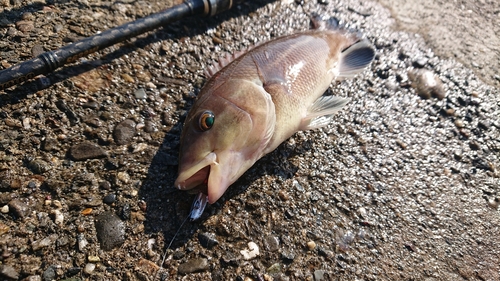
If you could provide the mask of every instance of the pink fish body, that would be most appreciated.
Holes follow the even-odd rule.
[[[233,60],[210,78],[199,94],[185,121],[181,138],[179,173],[174,185],[181,190],[195,190],[208,195],[208,203],[212,204],[220,198],[227,189],[232,184],[260,158],[273,150],[297,131],[318,128],[328,125],[333,115],[347,103],[348,99],[332,96],[322,96],[333,80],[353,76],[363,70],[374,58],[374,50],[368,42],[342,30],[327,30],[312,30],[283,37],[261,44]]]

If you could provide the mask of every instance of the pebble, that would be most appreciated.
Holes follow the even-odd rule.
[[[147,97],[147,95],[144,89],[145,88],[141,88],[137,89],[134,93],[135,98],[138,99],[146,99]]]
[[[90,126],[97,128],[102,126],[102,123],[98,116],[95,114],[89,114],[83,118],[84,123],[85,123]]]
[[[11,279],[17,280],[19,278],[19,274],[15,268],[9,265],[5,264],[1,264],[0,267],[0,276],[2,276],[6,278]]]
[[[295,254],[290,250],[288,249],[286,249],[282,251],[281,254],[282,259],[283,259],[288,262],[292,262],[295,258]]]
[[[108,181],[104,181],[99,183],[99,188],[106,190],[110,190],[112,187],[110,182]]]
[[[52,213],[54,216],[54,221],[56,225],[62,225],[64,221],[64,217],[63,213],[60,210],[56,209],[57,210],[53,210]]]
[[[30,209],[28,205],[17,199],[12,199],[8,204],[8,205],[10,209],[15,215],[17,217],[23,218],[27,216],[30,212]]]
[[[140,268],[142,272],[146,272],[148,274],[152,276],[154,274],[158,271],[159,267],[157,264],[149,260],[142,258],[137,262],[137,267]]]
[[[90,215],[92,213],[93,209],[91,208],[85,208],[85,209],[81,211],[81,214],[87,216],[85,215]]]
[[[307,248],[312,251],[313,250],[316,248],[316,243],[314,241],[311,241],[307,242]]]
[[[79,124],[79,118],[75,113],[70,106],[68,106],[66,102],[64,100],[60,99],[58,100],[57,100],[55,104],[57,108],[65,114],[70,122],[70,123],[72,126],[77,124],[78,122]]]
[[[42,239],[37,240],[32,242],[31,244],[33,251],[37,251],[50,245],[54,243],[58,237],[58,235],[57,234],[53,234],[49,236]]]
[[[231,251],[227,251],[222,257],[222,260],[223,262],[232,266],[238,266],[239,264],[240,256],[235,253]]]
[[[282,269],[282,265],[279,263],[275,263],[273,264],[265,270],[269,273],[272,274],[276,274],[280,273]]]
[[[30,161],[27,166],[34,174],[42,174],[50,170],[50,167],[48,163],[40,159],[35,159],[31,161]]]
[[[472,140],[471,142],[470,140],[469,147],[473,150],[479,150],[481,149],[481,145],[479,144],[480,143],[474,140]]]
[[[496,197],[498,198],[492,198],[488,200],[488,204],[491,208],[495,209],[499,209],[498,208],[500,204],[500,198]]]
[[[41,54],[45,52],[45,51],[43,46],[38,44],[35,44],[32,48],[32,57],[37,57]]]
[[[464,122],[460,119],[456,119],[454,123],[457,128],[461,128],[465,127],[465,126]]]
[[[0,222],[0,236],[8,232],[9,232],[10,228],[10,227]]]
[[[90,159],[94,159],[106,157],[107,156],[107,152],[97,145],[89,142],[85,142],[78,144],[71,147],[69,152],[70,156],[73,160],[78,161]]]
[[[324,280],[324,274],[326,273],[325,270],[315,270],[314,273],[314,279],[315,281],[319,281]]]
[[[146,143],[140,143],[136,144],[133,144],[131,145],[132,153],[138,153],[144,151],[147,147],[148,149],[148,144]]]
[[[97,238],[103,250],[108,251],[112,249],[117,246],[121,245],[125,240],[125,224],[118,216],[111,212],[104,212],[95,218],[95,226],[97,234]]]
[[[83,272],[90,275],[91,274],[92,274],[96,267],[96,265],[92,263],[87,263],[84,268]]]
[[[215,234],[211,233],[199,233],[198,236],[198,240],[199,240],[201,245],[206,248],[209,249],[211,249],[220,242],[216,241]]]
[[[78,247],[79,251],[83,252],[83,251],[88,244],[88,242],[85,238],[84,234],[81,233],[77,235],[77,237]]]
[[[425,99],[432,97],[436,98],[440,100],[444,99],[446,96],[446,92],[444,89],[443,84],[437,75],[430,71],[425,69],[421,69],[415,70],[415,69],[408,72],[408,76],[412,82],[411,84],[416,90],[419,96]]]
[[[135,81],[133,77],[128,74],[124,73],[122,74],[121,75],[122,79],[127,82],[130,83],[134,83]]]
[[[491,122],[490,122],[486,120],[482,120],[484,121],[479,121],[478,124],[478,128],[479,128],[486,131],[491,127]]]
[[[178,273],[183,274],[187,274],[197,272],[201,272],[206,270],[210,267],[209,266],[207,259],[203,258],[196,258],[188,260],[186,263],[179,265],[178,269]]]
[[[454,111],[456,110],[452,108],[448,108],[447,110],[446,108],[446,114],[449,116],[455,116],[456,111]]]
[[[99,105],[96,101],[89,101],[82,105],[83,107],[84,108],[96,109],[100,106]]]
[[[113,137],[115,141],[118,145],[121,145],[128,144],[136,134],[136,124],[133,120],[127,119],[123,121],[119,123],[118,123],[113,132]]]
[[[256,257],[260,254],[259,249],[259,248],[256,243],[252,242],[249,242],[248,244],[248,248],[245,249],[240,251],[240,252],[245,260],[250,260]]]
[[[124,172],[118,172],[117,175],[117,179],[126,184],[130,182],[131,180],[130,176],[127,172],[123,171]]]
[[[72,276],[78,274],[83,269],[80,267],[71,267],[66,271],[66,275],[68,276]],[[69,281],[67,278],[66,281]]]
[[[52,138],[48,138],[43,141],[42,140],[41,149],[45,151],[50,151],[55,150],[58,148],[59,144],[58,140]]]
[[[56,279],[56,272],[53,266],[49,266],[43,273],[42,276],[42,280],[45,281],[51,281]]]
[[[87,257],[87,260],[92,263],[97,263],[101,261],[99,257],[100,256],[97,256],[91,255]]]
[[[419,58],[418,58],[414,61],[413,61],[412,65],[417,68],[423,68],[427,63],[427,59],[426,59],[422,57],[421,57]]]
[[[275,236],[271,235],[265,237],[264,242],[265,249],[270,252],[273,252],[278,250],[279,248],[279,238]]]
[[[32,31],[34,28],[34,24],[32,21],[22,20],[17,22],[16,23],[16,28],[20,31],[24,33],[26,33]]]
[[[110,194],[106,195],[103,199],[103,202],[107,204],[113,204],[116,200],[116,196],[117,198],[116,194]]]
[[[4,205],[0,210],[0,212],[5,214],[9,213],[9,207],[8,205]]]

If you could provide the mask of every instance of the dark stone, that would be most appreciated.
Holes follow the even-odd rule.
[[[55,103],[58,109],[65,113],[69,120],[72,126],[77,124],[78,122],[79,124],[79,119],[78,117],[70,107],[66,104],[64,100],[59,100]]]
[[[69,153],[71,158],[77,161],[107,157],[107,152],[97,145],[89,142],[84,142],[79,144],[78,144],[71,147]]]
[[[27,166],[34,174],[42,174],[51,169],[47,162],[44,161],[40,159],[36,159],[31,161],[30,161]]]
[[[106,195],[103,199],[103,202],[107,204],[113,204],[116,200],[116,194],[110,194]]]
[[[279,238],[271,235],[265,237],[264,242],[265,247],[267,251],[273,252],[278,250],[279,248]]]
[[[44,140],[41,145],[41,149],[45,151],[49,151],[56,150],[59,144],[59,143],[56,139],[48,138]]]
[[[240,259],[240,255],[238,255],[233,252],[227,251],[222,257],[222,261],[227,264],[233,266],[238,266],[239,264]]]
[[[113,132],[113,137],[116,143],[120,145],[123,145],[129,143],[135,135],[136,133],[136,123],[132,120],[128,119],[119,123],[115,128]]]
[[[125,225],[123,221],[119,217],[113,213],[109,212],[104,212],[95,218],[95,226],[97,234],[97,238],[103,250],[108,251],[120,245],[124,242],[125,238]]]
[[[56,279],[56,272],[53,266],[49,266],[43,273],[42,276],[42,280],[45,281],[51,281]]]
[[[287,249],[286,249],[281,252],[281,257],[285,263],[290,263],[295,259],[295,255],[291,250]]]
[[[215,238],[215,234],[209,233],[199,233],[198,236],[199,241],[202,246],[208,249],[212,249],[213,247],[219,243]]]
[[[185,255],[186,254],[182,251],[176,251],[175,253],[174,251],[173,257],[175,260],[179,260],[183,258]]]
[[[69,268],[66,272],[66,275],[69,276],[73,276],[81,272],[82,268],[80,267],[73,267]]]
[[[120,212],[120,217],[124,220],[129,220],[131,215],[131,212],[130,205],[126,203],[127,204],[124,204]]]
[[[10,209],[15,215],[16,216],[22,218],[26,217],[30,212],[30,209],[28,205],[17,199],[13,199],[8,204]]]

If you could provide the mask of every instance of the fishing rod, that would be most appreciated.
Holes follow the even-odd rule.
[[[4,90],[10,87],[31,79],[41,74],[47,74],[66,64],[74,62],[82,57],[141,34],[155,29],[188,16],[200,15],[209,17],[231,8],[235,5],[244,1],[242,0],[185,0],[183,3],[148,16],[102,32],[75,42],[53,51],[49,51],[41,54],[37,57],[0,71],[0,91]]]

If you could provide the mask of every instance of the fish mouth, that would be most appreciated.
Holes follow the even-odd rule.
[[[200,161],[199,162],[184,170],[180,169],[179,175],[174,184],[179,190],[187,190],[205,193],[208,197],[208,203],[211,204],[215,203],[223,194],[231,183],[230,176],[233,170],[230,164],[225,165],[225,170],[221,165],[217,155],[215,152],[211,152]]]
[[[216,161],[218,156],[213,152],[211,152],[200,161],[187,169],[180,172],[174,184],[178,189],[183,190],[190,190],[203,184],[207,183],[210,174],[210,170],[211,165],[218,164]],[[206,191],[203,193],[207,193]]]

